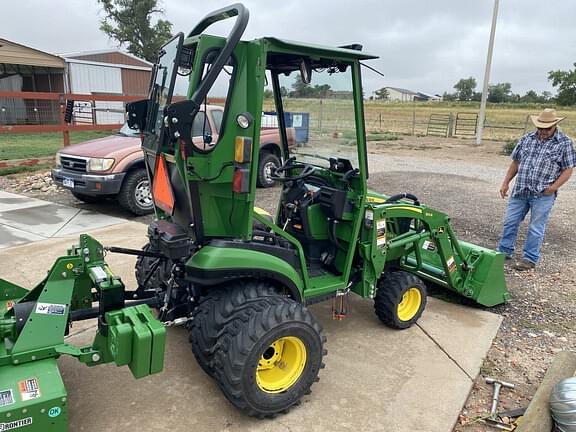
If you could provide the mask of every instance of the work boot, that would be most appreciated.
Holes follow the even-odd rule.
[[[524,271],[533,270],[535,267],[535,263],[533,263],[527,260],[523,259],[515,264],[514,269],[518,271]]]

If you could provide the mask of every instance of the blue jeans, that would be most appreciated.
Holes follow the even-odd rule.
[[[523,259],[537,264],[540,254],[540,250],[544,237],[546,225],[549,219],[550,213],[556,198],[554,194],[553,195],[533,196],[525,198],[519,197],[510,197],[505,218],[502,237],[498,246],[498,250],[509,256],[513,256],[519,225],[530,210],[530,218],[527,235],[523,251]]]

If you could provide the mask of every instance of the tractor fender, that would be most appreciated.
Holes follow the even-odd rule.
[[[244,247],[231,247],[230,242],[225,247],[219,246],[205,246],[193,255],[186,263],[186,279],[196,284],[203,285],[215,285],[236,279],[249,278],[270,279],[278,282],[287,288],[294,300],[302,302],[303,297],[302,293],[304,287],[302,279],[294,266],[284,259],[262,251],[248,249]]]

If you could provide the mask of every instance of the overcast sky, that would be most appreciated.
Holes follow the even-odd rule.
[[[494,0],[356,0],[350,1],[330,0],[244,0],[250,12],[250,19],[244,39],[269,36],[329,45],[362,43],[365,50],[381,58],[367,62],[385,74],[384,78],[364,69],[364,83],[366,94],[385,86],[400,87],[430,93],[453,92],[453,86],[460,78],[475,77],[481,90]],[[523,94],[528,90],[555,92],[547,80],[548,70],[571,69],[576,61],[576,0],[500,0],[499,14],[490,83],[511,82],[513,92]],[[96,0],[4,0],[0,20],[0,37],[51,53],[60,53],[115,48],[116,44],[99,31],[100,8]],[[166,19],[173,23],[173,31],[187,33],[205,14],[232,2],[219,0],[196,2],[192,0],[161,0]]]

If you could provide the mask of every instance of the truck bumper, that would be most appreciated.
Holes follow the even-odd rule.
[[[74,192],[87,195],[114,195],[119,193],[126,173],[120,173],[104,175],[99,175],[80,173],[59,168],[56,168],[51,171],[52,180],[57,184]]]

